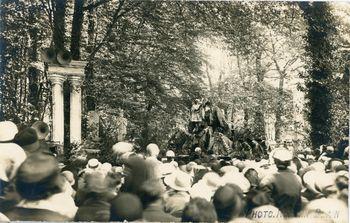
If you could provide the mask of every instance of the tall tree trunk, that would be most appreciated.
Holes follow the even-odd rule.
[[[310,139],[314,148],[316,148],[323,144],[329,144],[331,141],[330,135],[331,127],[331,111],[330,113],[332,99],[329,84],[327,80],[331,78],[332,70],[332,64],[328,61],[332,61],[335,48],[332,42],[332,37],[336,32],[335,21],[328,3],[324,2],[301,2],[299,5],[303,12],[303,14],[308,26],[306,37],[307,41],[306,50],[307,54],[311,59],[308,70],[309,78],[305,80],[307,89],[306,97],[307,97],[309,101],[307,105],[309,109],[308,117],[311,127]]]
[[[65,16],[66,4],[66,0],[52,0],[53,9],[54,9],[53,13],[54,21],[53,39],[54,45],[56,49],[64,49],[65,43]]]
[[[262,88],[265,72],[262,66],[261,61],[261,53],[258,54],[256,58],[256,66],[257,86],[257,91],[258,105],[255,109],[255,126],[253,133],[254,137],[259,138],[261,139],[265,137],[265,127],[264,112],[263,114],[264,108],[264,100],[262,94],[263,89]]]
[[[80,49],[81,35],[83,19],[84,14],[83,13],[84,0],[75,0],[74,3],[74,10],[72,26],[71,37],[71,43],[70,50],[72,55],[72,59],[76,60],[80,60]]]

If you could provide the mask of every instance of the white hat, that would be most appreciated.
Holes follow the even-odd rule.
[[[4,142],[13,140],[15,135],[18,133],[18,129],[16,125],[13,122],[9,121],[3,121],[1,122],[0,123],[0,142]]]
[[[235,166],[224,166],[220,168],[220,172],[224,174],[227,173],[231,172],[235,172],[238,173],[239,171],[239,169]]]
[[[120,155],[121,155],[127,152],[131,152],[133,149],[133,144],[125,142],[119,142],[114,145],[113,145],[112,149],[115,154]]]
[[[234,184],[241,188],[241,190],[245,193],[249,191],[251,185],[247,178],[246,179],[242,173],[238,173],[231,172],[224,174],[222,178],[221,177],[223,185],[226,184],[231,183],[229,184]]]
[[[147,145],[146,150],[146,151],[149,156],[153,156],[154,157],[158,156],[159,152],[159,148],[156,144],[152,143],[151,143]]]
[[[22,148],[16,144],[12,143],[0,143],[0,179],[4,181],[8,181],[12,179],[16,174],[17,170],[22,163],[23,163],[26,158],[26,154]]]
[[[177,171],[172,174],[168,175],[164,178],[164,183],[168,186],[175,190],[182,191],[189,191],[191,187],[191,176],[188,174],[182,171]]]
[[[96,159],[94,158],[89,160],[87,165],[86,168],[92,169],[96,169],[102,164]]]
[[[160,169],[162,176],[168,175],[175,172],[177,169],[175,165],[173,164],[175,163],[163,163],[165,164],[160,164]]]
[[[282,162],[291,161],[293,157],[293,153],[289,150],[285,149],[279,149],[274,152],[273,157],[276,160],[278,160]]]
[[[166,153],[166,157],[175,157],[175,153],[171,150],[168,150]]]
[[[217,189],[219,187],[223,185],[223,181],[222,181],[220,176],[214,172],[207,172],[203,177],[203,178],[199,181],[191,188],[189,192],[192,198],[198,197],[206,199],[209,202]]]

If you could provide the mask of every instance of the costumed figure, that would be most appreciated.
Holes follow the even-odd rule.
[[[202,104],[201,104],[199,99],[195,99],[193,103],[192,102],[191,112],[191,116],[189,126],[189,132],[192,133],[198,131],[199,128],[202,121]]]

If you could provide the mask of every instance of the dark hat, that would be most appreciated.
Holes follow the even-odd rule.
[[[120,193],[111,201],[110,216],[110,221],[134,221],[142,219],[143,208],[140,200],[136,195],[129,193]]]
[[[32,127],[36,132],[38,136],[39,139],[45,139],[48,134],[49,134],[49,127],[45,122],[41,121],[36,121],[32,126]]]
[[[42,153],[36,153],[31,155],[22,163],[17,172],[16,179],[16,186],[17,190],[23,198],[33,200],[44,198],[54,193],[60,192],[64,182],[64,178],[59,174],[60,170],[58,165],[58,161],[53,156]]]
[[[14,138],[14,142],[20,146],[27,152],[34,152],[40,148],[40,143],[39,143],[37,134],[35,130],[31,128],[28,127],[24,129],[16,134]]]

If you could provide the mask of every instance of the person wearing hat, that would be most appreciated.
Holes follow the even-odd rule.
[[[181,219],[182,222],[217,222],[217,215],[214,207],[212,203],[211,203],[205,199],[196,197],[198,198],[191,199],[191,200],[186,206],[183,212]]]
[[[120,193],[109,203],[111,203],[110,212],[110,221],[120,222],[129,221],[129,222],[134,221],[143,221],[143,208],[142,204],[140,200],[136,195],[129,193]]]
[[[139,196],[143,205],[144,210],[143,212],[143,216],[144,220],[152,222],[156,221],[159,222],[177,222],[181,220],[177,218],[164,211],[164,204],[163,195],[165,191],[165,188],[163,184],[157,179],[151,179],[146,181],[141,185],[140,191],[140,195]]]
[[[16,134],[14,138],[14,142],[23,148],[27,155],[30,155],[34,153],[41,152],[48,153],[46,154],[53,155],[50,151],[48,146],[40,141],[39,140],[37,133],[33,128],[27,127],[21,131]]]
[[[30,156],[22,163],[17,172],[15,183],[16,190],[23,199],[18,205],[3,213],[12,221],[69,221],[73,219],[77,209],[71,196],[63,191],[63,188],[65,181],[60,173],[57,160],[52,156],[41,153],[37,153]]]
[[[228,222],[233,220],[243,215],[243,211],[245,206],[245,201],[243,196],[243,192],[238,186],[231,184],[226,184],[226,185],[219,187],[216,191],[213,197],[213,204],[215,208],[219,222]]]
[[[302,187],[300,178],[288,168],[290,165],[293,158],[293,153],[286,149],[279,149],[273,154],[274,162],[279,172],[265,176],[260,183],[260,186],[263,190],[273,202],[273,205],[279,208],[285,217],[291,217],[295,216],[301,207],[301,191]]]
[[[0,123],[0,144],[5,143],[11,143],[15,136],[18,132],[18,128],[17,127],[13,122],[9,121],[3,121],[1,122]]]
[[[164,182],[167,187],[167,192],[165,202],[165,211],[178,218],[180,218],[182,214],[183,209],[184,209],[186,204],[190,199],[189,191],[191,187],[191,180],[192,180],[190,175],[182,171],[179,170],[167,176],[164,178]]]
[[[210,201],[211,199],[218,187],[222,185],[221,177],[216,173],[214,172],[207,172],[209,173],[205,173],[201,180],[200,180],[195,184],[192,186],[189,192],[191,196],[191,198],[199,197],[208,200],[206,201]]]
[[[81,204],[75,216],[75,221],[109,221],[110,215],[109,211],[110,209],[110,201],[114,198],[115,194],[110,192],[108,189],[108,182],[104,174],[100,172],[94,172],[88,175],[87,174],[86,184],[85,188],[77,192],[85,197],[79,201]]]

